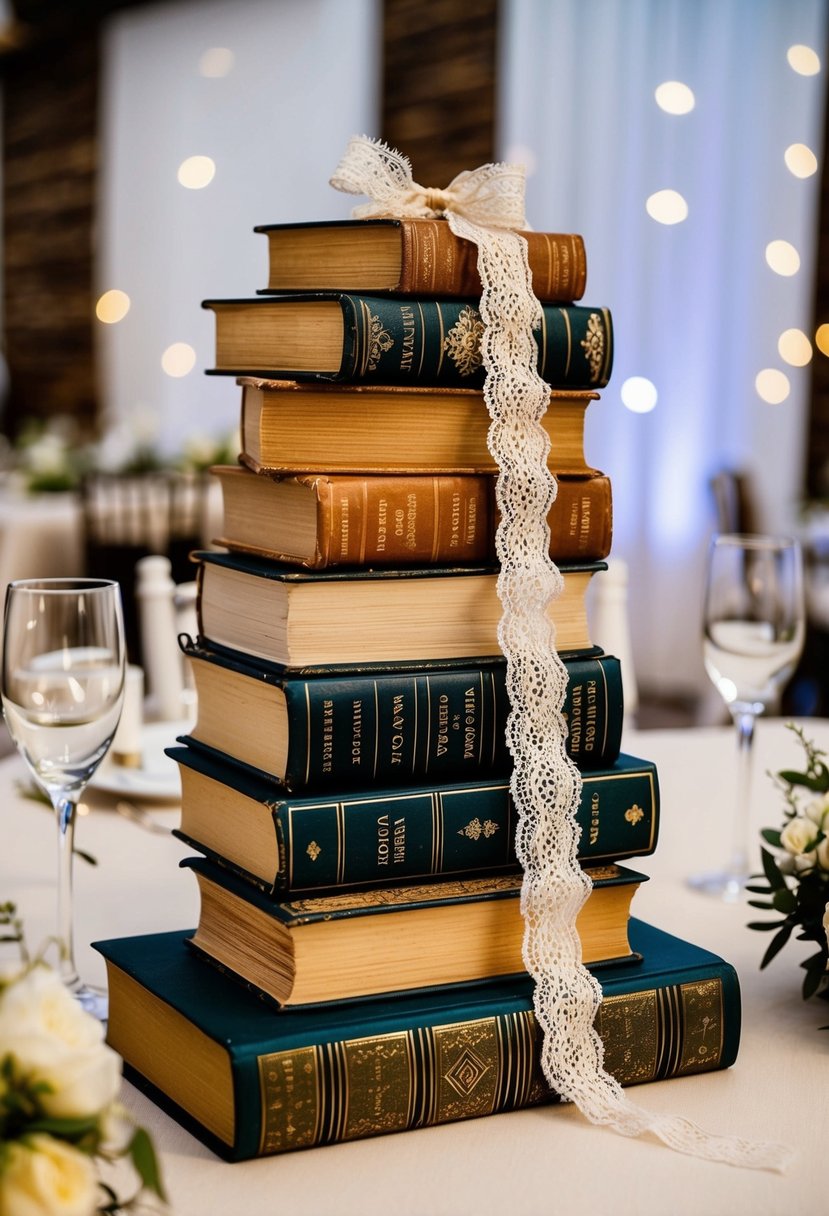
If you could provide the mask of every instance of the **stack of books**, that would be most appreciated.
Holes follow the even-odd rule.
[[[173,750],[182,778],[181,837],[199,854],[184,863],[199,885],[200,911],[197,929],[100,943],[110,974],[110,1038],[134,1079],[223,1156],[236,1159],[442,1122],[555,1100],[540,1072],[531,985],[522,964],[521,877],[514,854],[515,809],[510,798],[505,663],[498,644],[495,467],[488,451],[474,249],[453,237],[444,220],[381,220],[268,227],[269,287],[251,300],[208,300],[216,318],[216,372],[236,377],[242,394],[240,466],[215,469],[225,497],[221,548],[199,553],[199,637],[188,644],[198,695],[197,723]],[[580,858],[594,885],[577,923],[584,962],[595,969],[604,993],[599,1026],[609,1068],[624,1084],[725,1067],[734,1060],[740,1031],[736,974],[722,959],[630,917],[631,904],[644,875],[622,863],[654,852],[661,808],[654,764],[620,753],[623,712],[620,664],[590,637],[585,595],[611,549],[612,511],[610,480],[586,462],[583,416],[611,374],[612,328],[608,310],[583,306],[586,255],[579,236],[527,233],[535,292],[543,303],[538,367],[551,388],[545,425],[559,492],[550,513],[551,555],[564,573],[564,593],[549,606],[567,673],[568,751],[583,773]]]

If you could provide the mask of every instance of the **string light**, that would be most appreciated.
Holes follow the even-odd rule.
[[[176,378],[180,378],[192,371],[196,361],[196,351],[187,343],[179,342],[171,345],[164,351],[161,360],[161,367],[167,375]]]
[[[658,106],[664,111],[673,115],[683,115],[693,110],[695,103],[695,97],[693,91],[684,83],[677,81],[665,81],[656,88],[654,96]]]
[[[781,334],[778,341],[778,351],[782,359],[792,366],[801,367],[807,365],[812,359],[812,345],[808,337],[801,329],[791,328]]]
[[[627,379],[623,382],[620,392],[621,399],[626,408],[635,413],[647,413],[653,410],[658,400],[658,393],[654,383],[645,377],[635,376]]]
[[[780,404],[790,395],[790,383],[788,378],[781,370],[768,368],[758,372],[755,381],[755,388],[761,399],[769,404]]]
[[[664,189],[649,196],[646,202],[646,209],[651,218],[660,223],[667,225],[672,225],[684,221],[688,214],[688,205],[683,196],[673,189]]]
[[[792,244],[784,240],[775,240],[766,245],[765,258],[767,263],[774,272],[782,276],[791,276],[797,273],[800,267],[800,257],[798,252]]]
[[[119,322],[125,317],[129,310],[131,302],[129,296],[123,291],[116,289],[112,289],[103,293],[97,302],[95,311],[98,320],[109,325]]]
[[[195,155],[188,158],[181,163],[178,170],[177,177],[180,184],[189,189],[201,189],[207,186],[213,179],[216,169],[214,161],[208,156]]]

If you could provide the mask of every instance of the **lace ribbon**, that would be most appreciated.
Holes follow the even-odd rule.
[[[547,466],[549,441],[540,421],[549,403],[549,388],[537,373],[537,350],[532,331],[541,309],[533,294],[525,241],[510,229],[526,229],[523,167],[493,163],[459,174],[445,190],[426,189],[413,181],[409,160],[388,146],[364,137],[354,137],[330,182],[335,188],[373,200],[354,209],[353,216],[445,217],[454,234],[477,245],[484,332],[481,351],[486,374],[484,396],[491,420],[487,443],[499,470],[496,491],[500,520],[495,542],[500,565],[498,592],[503,607],[498,639],[506,660],[510,713],[506,732],[514,763],[511,787],[517,813],[516,853],[523,868],[524,964],[535,981],[534,1010],[543,1034],[541,1064],[548,1083],[564,1100],[573,1101],[590,1120],[632,1136],[650,1131],[673,1148],[699,1157],[753,1167],[784,1169],[789,1154],[785,1146],[707,1134],[685,1118],[652,1115],[630,1101],[616,1080],[603,1068],[603,1045],[594,1025],[602,997],[601,986],[581,961],[581,944],[574,924],[592,884],[578,863],[580,773],[565,751],[567,728],[562,712],[568,673],[555,647],[555,629],[546,612],[550,601],[560,593],[564,579],[549,556],[550,536],[547,517],[558,487]]]

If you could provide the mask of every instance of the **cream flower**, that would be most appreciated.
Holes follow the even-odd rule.
[[[781,844],[788,852],[797,855],[803,853],[816,837],[816,831],[815,824],[809,819],[802,817],[796,817],[788,822],[781,833]]]
[[[43,1107],[48,1114],[58,1117],[87,1116],[99,1113],[113,1102],[120,1088],[120,1057],[103,1042],[103,1028],[97,1020],[82,1010],[53,970],[37,967],[0,993],[0,1059],[12,1056],[18,1072],[50,1087],[42,1096]]]
[[[825,794],[813,800],[804,808],[804,815],[815,824],[820,829],[825,830],[829,825],[826,818],[829,817],[829,794]]]
[[[97,1210],[98,1192],[94,1164],[90,1158],[67,1143],[42,1134],[37,1134],[9,1144],[5,1150],[0,1178],[0,1213],[4,1216],[90,1216]]]

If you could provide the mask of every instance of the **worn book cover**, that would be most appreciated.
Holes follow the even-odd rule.
[[[110,1006],[108,1041],[125,1059],[126,1075],[220,1156],[237,1160],[477,1117],[556,1100],[543,1079],[539,1063],[540,1036],[533,1017],[532,982],[527,975],[463,990],[433,989],[395,998],[275,1013],[266,1004],[191,954],[185,942],[190,930],[97,942],[107,962]],[[605,997],[596,1023],[605,1047],[605,1066],[624,1086],[722,1069],[735,1062],[740,1034],[740,995],[736,971],[719,956],[633,918],[628,932],[639,962],[596,970]]]

